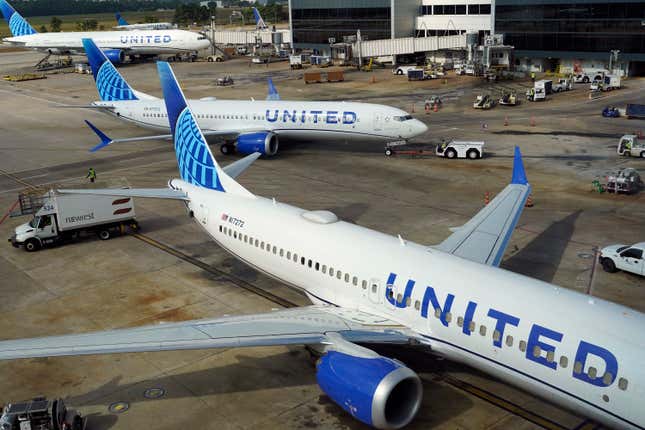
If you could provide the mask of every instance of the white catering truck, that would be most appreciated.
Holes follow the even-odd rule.
[[[123,233],[126,227],[137,228],[133,198],[126,197],[100,196],[84,194],[63,194],[52,190],[43,195],[28,200],[33,201],[39,201],[36,207],[40,206],[35,212],[32,220],[16,227],[14,234],[9,240],[15,247],[23,246],[26,251],[33,252],[47,245],[74,239],[83,234],[92,233],[96,234],[100,239],[105,240],[116,234]],[[23,197],[21,195],[21,207]]]

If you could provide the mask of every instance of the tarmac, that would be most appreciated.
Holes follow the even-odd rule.
[[[620,167],[634,167],[645,173],[642,159],[618,157],[615,150],[620,135],[645,129],[645,121],[601,118],[602,107],[642,101],[645,79],[626,79],[622,89],[591,101],[583,84],[543,102],[478,111],[471,107],[477,93],[497,94],[499,87],[527,88],[530,81],[488,84],[480,78],[447,76],[447,81],[410,82],[386,69],[363,72],[346,69],[346,82],[304,85],[301,71],[290,71],[287,62],[252,67],[244,57],[221,63],[177,63],[172,66],[187,96],[244,99],[266,97],[266,78],[271,75],[282,99],[355,100],[399,106],[427,123],[430,131],[414,140],[412,146],[423,147],[449,139],[486,141],[483,160],[449,160],[436,157],[384,157],[382,146],[372,144],[307,142],[282,145],[277,156],[259,160],[238,179],[252,192],[309,209],[329,209],[345,220],[424,244],[437,244],[482,208],[486,191],[493,196],[510,181],[514,145],[522,149],[535,205],[524,210],[502,263],[503,268],[645,311],[644,278],[624,272],[606,273],[593,262],[596,250],[609,244],[645,241],[645,193],[628,196],[593,193],[590,182]],[[184,206],[176,202],[138,199],[135,207],[142,232],[105,241],[91,238],[31,254],[9,246],[0,247],[0,338],[7,339],[84,332],[198,318],[260,312],[309,303],[304,296],[251,269],[218,248],[188,216]],[[330,401],[316,384],[314,362],[304,347],[294,346],[33,359],[0,362],[0,404],[38,396],[61,397],[88,417],[88,429],[175,428],[366,429]],[[95,167],[100,181],[126,181],[133,187],[162,187],[177,174],[175,156],[168,140],[113,145],[93,154],[87,150],[99,142],[82,121],[88,119],[112,137],[134,137],[151,133],[92,110],[67,108],[60,105],[85,105],[98,98],[91,75],[59,73],[37,81],[0,82],[3,104],[0,137],[0,218],[9,211],[20,191],[32,186],[73,186],[84,183],[88,167]],[[421,375],[424,386],[423,406],[409,429],[582,429],[598,427],[584,418],[465,366],[440,360],[413,348],[402,351],[382,347],[377,351],[402,359]],[[137,90],[161,95],[155,65],[150,63],[124,66],[120,71]],[[36,52],[0,52],[0,75],[24,72],[42,56]],[[442,95],[444,102],[439,112],[424,113],[423,101],[430,95]],[[29,218],[7,218],[0,223],[0,237],[10,237],[14,228]],[[232,87],[215,87],[216,79],[229,73],[236,81]],[[225,165],[240,157],[224,157],[214,148],[218,161]]]

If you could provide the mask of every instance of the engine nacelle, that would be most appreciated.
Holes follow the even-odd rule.
[[[103,52],[110,61],[114,64],[120,64],[124,62],[125,60],[125,53],[123,50],[117,49],[105,49],[107,50],[103,50]]]
[[[420,379],[417,374],[397,361],[384,357],[368,358],[352,356],[338,351],[329,351],[320,360],[317,366],[317,381],[322,390],[336,403],[360,421],[379,429],[398,429],[408,424],[415,416],[421,404],[422,396],[422,387]]]
[[[236,147],[237,152],[243,154],[250,154],[256,152],[266,155],[271,156],[276,154],[278,150],[278,137],[275,133],[269,132],[255,132],[251,133],[247,133],[239,135],[237,140]]]

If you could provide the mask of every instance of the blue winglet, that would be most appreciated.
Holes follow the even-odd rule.
[[[115,16],[118,24],[120,26],[125,26],[129,25],[127,21],[123,18],[119,12],[116,12]]]
[[[101,143],[90,149],[90,152],[95,152],[112,143],[112,139],[111,139],[95,126],[90,122],[86,119],[85,122],[94,132],[100,139]]]
[[[268,77],[268,94],[266,100],[280,100],[280,97],[278,92],[273,83],[272,78]]]
[[[519,147],[515,146],[513,170],[511,184],[519,184],[524,185],[528,184],[528,182],[523,162],[521,153]]]

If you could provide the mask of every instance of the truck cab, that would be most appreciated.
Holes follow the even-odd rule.
[[[617,153],[622,156],[631,156],[636,157],[645,158],[645,142],[639,140],[637,136],[632,134],[628,134],[621,137],[617,146]]]
[[[602,249],[599,257],[599,261],[605,271],[612,273],[621,270],[633,273],[641,276],[645,275],[645,261],[644,256],[645,246],[645,242],[641,242],[630,246],[619,244],[609,246]]]

